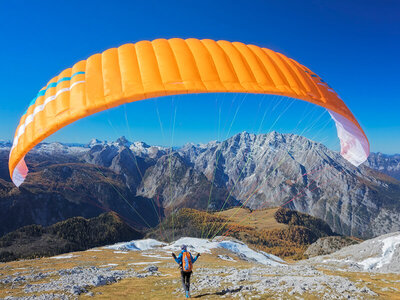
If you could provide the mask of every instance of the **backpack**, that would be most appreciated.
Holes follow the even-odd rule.
[[[182,270],[185,272],[191,272],[192,270],[192,262],[190,254],[188,251],[186,251],[182,253]]]

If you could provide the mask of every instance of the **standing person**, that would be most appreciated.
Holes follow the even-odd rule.
[[[190,277],[192,273],[193,263],[197,260],[200,255],[200,253],[198,253],[194,259],[189,251],[187,251],[187,246],[182,244],[181,249],[182,250],[178,257],[177,257],[173,252],[172,255],[175,260],[179,265],[181,270],[181,275],[183,288],[186,294],[186,298],[190,298]]]

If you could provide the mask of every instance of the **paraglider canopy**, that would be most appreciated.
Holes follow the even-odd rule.
[[[369,154],[369,143],[365,134],[356,119],[335,91],[317,75],[303,65],[281,54],[268,49],[236,42],[176,38],[139,42],[109,49],[100,54],[96,54],[65,70],[48,82],[31,102],[28,109],[22,117],[16,131],[10,154],[9,165],[10,176],[16,186],[20,186],[29,172],[24,160],[25,155],[36,145],[44,139],[61,128],[77,120],[98,112],[126,103],[155,97],[180,94],[225,92],[270,94],[286,96],[307,101],[326,108],[335,122],[341,145],[341,155],[356,167],[366,160]]]

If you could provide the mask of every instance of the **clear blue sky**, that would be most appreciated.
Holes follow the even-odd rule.
[[[43,1],[13,1],[0,1],[1,56],[0,140],[11,140],[20,117],[37,91],[62,70],[95,53],[130,42],[159,38],[188,37],[220,39],[250,43],[269,48],[284,54],[307,66],[327,81],[341,96],[355,115],[366,132],[371,144],[371,150],[389,153],[400,152],[400,99],[399,95],[400,79],[400,1],[282,1],[203,1],[149,1]],[[299,122],[299,111],[310,109],[309,119],[320,117],[319,111],[304,103],[294,103],[279,121],[274,124],[279,115],[291,101],[281,102],[273,97],[233,95],[195,95],[129,104],[82,120],[65,128],[49,139],[70,142],[86,142],[92,137],[111,140],[121,135],[155,144],[181,144],[187,141],[202,142],[214,139],[219,139],[242,130],[266,132],[272,124],[273,129],[288,132]],[[334,130],[327,117],[323,115],[318,124],[308,132],[309,137]],[[279,104],[272,114],[266,115],[265,122],[260,123],[266,109],[272,110],[270,103]],[[302,126],[312,126],[308,119]],[[238,108],[235,122],[230,125]],[[325,121],[327,126],[319,131]],[[125,112],[128,120],[129,130],[125,118]]]

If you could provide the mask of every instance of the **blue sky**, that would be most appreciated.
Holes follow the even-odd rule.
[[[399,95],[400,45],[400,1],[378,1],[189,1],[24,1],[0,1],[0,14],[2,71],[0,75],[0,140],[12,139],[19,119],[38,90],[62,70],[91,55],[125,43],[158,38],[189,37],[219,39],[256,44],[282,53],[304,64],[323,78],[339,93],[361,124],[370,140],[371,150],[392,153],[400,152],[400,99]],[[189,141],[198,142],[224,138],[240,131],[263,132],[274,129],[279,131],[301,133],[324,142],[334,149],[338,149],[338,142],[333,135],[334,127],[325,113],[305,103],[269,96],[222,95],[209,95],[179,96],[133,103],[84,119],[61,130],[48,139],[69,142],[86,142],[93,137],[110,140],[122,135],[135,140],[143,140],[152,144],[179,145]]]

